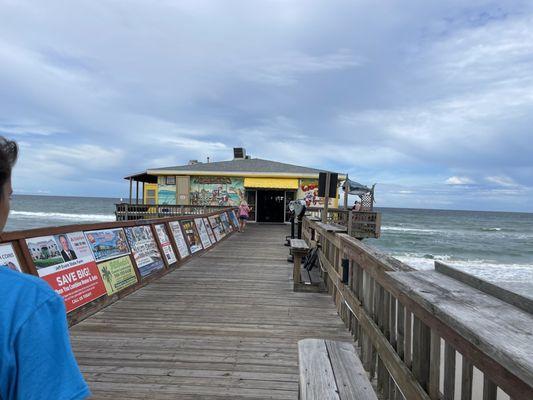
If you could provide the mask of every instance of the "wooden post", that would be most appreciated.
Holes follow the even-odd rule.
[[[324,207],[322,211],[322,221],[323,223],[327,223],[327,217],[329,205],[329,192],[330,180],[331,176],[330,172],[327,172],[326,175],[325,192],[324,203]]]
[[[348,174],[346,174],[346,179],[344,185],[344,209],[347,210],[348,208],[348,194],[347,190],[348,178]]]
[[[136,205],[140,204],[139,203],[139,181],[136,181]]]
[[[132,179],[130,176],[129,181],[130,185],[129,194],[129,204],[132,204]]]

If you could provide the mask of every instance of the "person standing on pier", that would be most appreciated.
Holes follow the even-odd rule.
[[[251,210],[246,201],[243,200],[240,204],[239,209],[239,222],[240,220],[239,232],[244,232],[245,226],[246,226],[246,222],[249,218],[249,214]]]
[[[0,400],[28,399],[81,400],[90,396],[90,391],[81,374],[71,349],[64,301],[45,281],[33,276],[13,271],[7,268],[0,268]],[[0,136],[0,233],[5,226],[9,212],[12,192],[11,172],[18,156],[18,145]]]

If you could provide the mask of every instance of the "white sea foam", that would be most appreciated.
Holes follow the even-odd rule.
[[[451,266],[457,267],[482,278],[492,281],[502,280],[503,281],[533,281],[533,264],[505,263],[499,263],[492,261],[476,259],[468,260],[457,260],[450,256],[446,255],[436,255],[431,258],[425,257],[421,255],[409,254],[402,254],[400,255],[394,255],[394,257],[414,268],[420,270],[434,270],[434,261],[441,261]]]
[[[32,219],[52,219],[56,220],[77,221],[93,221],[98,222],[115,221],[115,216],[108,214],[80,214],[68,213],[46,212],[40,212],[22,211],[12,210],[10,214],[11,216],[17,218]]]
[[[439,230],[430,229],[416,228],[410,228],[391,226],[382,226],[381,229],[383,231],[403,232],[422,233],[440,233],[445,231]]]

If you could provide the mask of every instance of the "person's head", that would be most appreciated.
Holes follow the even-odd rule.
[[[17,159],[18,153],[18,145],[13,141],[8,140],[0,136],[0,232],[2,231],[6,223],[10,208],[10,199],[12,194],[11,175],[12,169]]]
[[[68,241],[65,235],[60,235],[59,238],[58,237],[61,246],[64,251],[68,251],[69,250],[69,246]]]

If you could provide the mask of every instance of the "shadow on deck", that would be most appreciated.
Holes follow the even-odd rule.
[[[237,233],[210,251],[99,312],[71,329],[73,347],[81,369],[96,399],[298,399],[298,340],[311,337],[346,340],[352,339],[337,313],[330,296],[324,294],[292,292],[292,265],[285,261],[289,250],[281,244],[289,228],[279,225],[250,225],[244,234]]]

